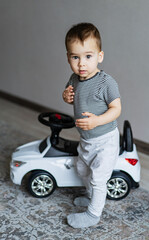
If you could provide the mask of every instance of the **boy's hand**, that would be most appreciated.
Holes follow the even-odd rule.
[[[64,91],[62,95],[64,100],[66,103],[71,103],[69,104],[73,103],[74,99],[74,95],[73,88],[70,84]]]
[[[87,117],[88,118],[77,119],[76,122],[76,126],[84,130],[90,130],[98,126],[99,124],[99,120],[98,116],[92,113],[87,112],[83,112],[85,113],[82,113],[82,115]]]

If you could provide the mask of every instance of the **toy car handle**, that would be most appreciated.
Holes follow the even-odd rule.
[[[38,117],[39,122],[41,122],[43,124],[52,128],[71,128],[75,126],[75,123],[73,118],[65,114],[63,114],[55,112],[44,112],[46,113],[41,113]],[[45,119],[45,118],[49,118],[50,119]]]
[[[123,141],[122,143],[124,151],[125,149],[128,153],[129,152],[133,151],[133,136],[131,126],[128,120],[126,120],[124,121],[123,134]]]

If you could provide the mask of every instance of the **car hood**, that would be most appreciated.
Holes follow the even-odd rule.
[[[21,146],[17,148],[13,154],[12,155],[12,159],[23,160],[22,158],[31,158],[41,156],[41,153],[39,151],[39,145],[41,141],[39,140],[40,141],[35,141]]]

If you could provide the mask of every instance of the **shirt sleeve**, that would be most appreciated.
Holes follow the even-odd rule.
[[[74,75],[73,73],[70,77],[70,78],[65,87],[66,88],[70,85],[74,86],[72,85],[75,85],[73,83]]]
[[[107,78],[106,85],[104,88],[104,91],[103,92],[105,101],[107,104],[108,105],[113,101],[118,98],[120,98],[120,95],[118,85],[116,81],[112,78],[109,78],[108,80]]]

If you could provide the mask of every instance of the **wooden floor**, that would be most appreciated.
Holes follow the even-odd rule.
[[[24,129],[25,132],[31,134],[35,139],[41,139],[48,135],[50,130],[46,127],[40,124],[37,119],[39,112],[34,111],[11,102],[0,98],[0,121],[4,121],[9,122],[11,121],[11,124],[17,129]],[[141,164],[141,177],[140,186],[145,189],[149,191],[149,155],[144,154],[140,152],[138,152]],[[61,135],[70,139],[78,140],[79,136],[75,128],[71,129],[67,129],[62,131]]]

